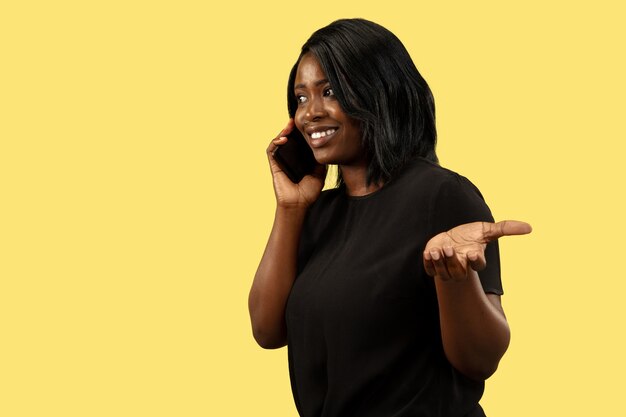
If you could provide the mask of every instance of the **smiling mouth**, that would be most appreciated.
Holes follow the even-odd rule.
[[[314,139],[318,139],[323,138],[327,136],[329,136],[336,132],[336,129],[327,129],[329,130],[319,132],[315,132],[310,135],[311,138]]]

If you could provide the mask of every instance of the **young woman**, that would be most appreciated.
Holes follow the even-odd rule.
[[[288,80],[289,123],[267,149],[277,203],[273,229],[252,285],[249,303],[254,338],[265,348],[288,346],[290,374],[296,405],[301,416],[485,416],[478,402],[482,395],[485,380],[494,372],[509,343],[509,329],[499,300],[502,293],[497,240],[500,236],[530,233],[529,224],[513,221],[495,223],[478,189],[465,178],[438,165],[435,150],[436,139],[434,103],[430,90],[401,42],[385,28],[361,18],[337,21],[315,32],[305,44]],[[315,171],[296,184],[290,181],[273,158],[274,150],[288,141],[287,136],[294,128],[302,132],[318,163]],[[322,192],[327,163],[339,165],[338,187]]]

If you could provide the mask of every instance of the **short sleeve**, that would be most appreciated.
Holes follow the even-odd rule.
[[[494,222],[491,212],[479,190],[467,179],[453,172],[441,184],[434,198],[431,210],[431,237],[462,224],[479,221]],[[486,267],[479,275],[483,289],[487,293],[502,295],[503,291],[500,274],[500,264],[498,240],[488,243],[485,251]]]

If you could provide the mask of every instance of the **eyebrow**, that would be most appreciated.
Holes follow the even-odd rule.
[[[329,82],[328,79],[324,78],[326,79],[321,79],[313,83],[314,86],[317,87],[321,85],[325,84]],[[302,83],[301,83],[294,85],[294,89],[305,88],[306,88],[306,85]]]

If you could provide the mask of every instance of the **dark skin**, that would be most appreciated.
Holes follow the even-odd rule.
[[[344,113],[336,99],[317,60],[309,55],[304,55],[297,71],[294,91],[299,103],[295,116],[270,144],[267,151],[277,204],[274,223],[266,248],[256,273],[249,296],[249,307],[254,337],[263,348],[278,348],[286,345],[285,305],[296,275],[297,249],[304,219],[308,208],[318,197],[321,192],[326,174],[325,165],[333,162],[340,166],[347,193],[354,196],[365,195],[378,190],[383,184],[366,184],[367,158],[361,147],[358,124]],[[508,221],[497,223],[472,223],[461,225],[431,238],[425,248],[422,261],[426,271],[435,281],[439,307],[442,339],[446,357],[455,368],[472,379],[483,380],[492,375],[509,344],[510,332],[498,295],[484,293],[477,272],[485,267],[484,251],[486,243],[504,236],[530,233],[531,227],[524,222]],[[292,183],[273,158],[273,151],[288,140],[286,136],[295,128],[299,129],[311,147],[319,164],[313,174],[307,176],[298,184]]]
[[[495,294],[484,294],[477,272],[486,267],[484,252],[487,243],[504,236],[527,234],[531,232],[531,225],[516,221],[503,221],[498,223],[475,222],[458,226],[446,232],[438,234],[429,240],[423,254],[423,261],[426,272],[435,279],[440,315],[440,323],[444,350],[447,358],[456,369],[472,379],[484,380],[493,374],[510,341],[510,331],[501,304],[500,296]]]

